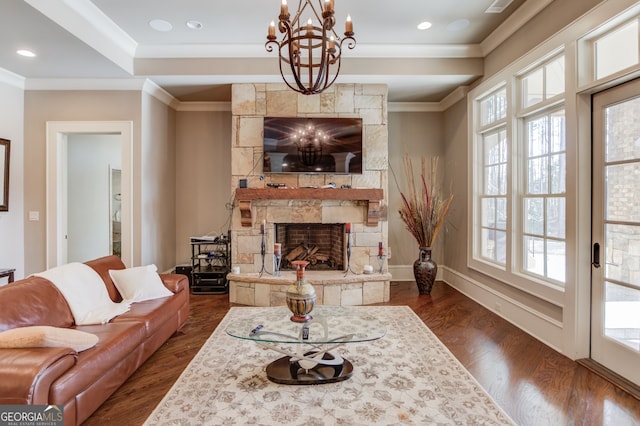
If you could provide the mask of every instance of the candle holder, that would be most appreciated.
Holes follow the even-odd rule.
[[[259,277],[262,277],[263,273],[267,272],[266,273],[270,275],[272,274],[266,270],[265,265],[266,245],[265,234],[266,231],[262,233],[261,237],[261,268],[259,272]]]
[[[347,246],[346,250],[347,260],[347,267],[344,276],[347,276],[349,272],[356,274],[352,269],[350,264],[351,254],[351,234],[349,231],[347,234]]]
[[[275,254],[274,252],[273,261],[273,275],[279,277],[280,275],[281,260],[282,256],[281,254]]]
[[[377,258],[378,256],[379,271],[377,271],[381,274],[383,273],[383,269],[384,263],[386,256],[384,255],[378,255]]]
[[[263,273],[266,272],[265,265],[266,244],[264,230],[264,228],[261,237],[261,268],[259,272],[259,276],[262,277]]]

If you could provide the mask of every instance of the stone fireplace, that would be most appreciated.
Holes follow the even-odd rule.
[[[311,245],[318,246],[314,260],[316,268],[310,267],[306,277],[316,287],[317,303],[340,305],[388,302],[390,276],[385,258],[378,259],[378,248],[380,243],[387,248],[388,230],[386,213],[388,176],[386,85],[336,84],[320,95],[306,96],[292,91],[283,84],[235,84],[232,88],[232,195],[234,206],[231,229],[231,245],[232,265],[240,268],[240,273],[229,275],[231,302],[249,305],[270,306],[284,305],[286,288],[295,280],[295,272],[285,270],[278,276],[272,276],[274,243],[291,244],[283,256],[300,246],[306,252]],[[363,171],[357,174],[262,174],[263,144],[263,121],[266,116],[295,117],[362,117],[363,129]],[[345,223],[352,224],[350,272],[345,275],[346,263]],[[310,239],[310,231],[317,227],[322,236]],[[365,265],[373,265],[376,273],[363,274]],[[268,188],[267,183],[279,183],[285,188]],[[239,188],[240,180],[247,181],[247,188]],[[337,187],[322,189],[330,183]],[[265,253],[260,252],[264,238]],[[381,260],[382,274],[378,271]]]

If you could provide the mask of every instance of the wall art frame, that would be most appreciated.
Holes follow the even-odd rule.
[[[9,185],[10,153],[10,140],[0,138],[0,211],[8,211],[9,207]]]

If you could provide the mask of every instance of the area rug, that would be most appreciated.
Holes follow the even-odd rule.
[[[144,425],[297,425],[313,426],[338,425],[510,425],[515,424],[408,306],[358,306],[343,309],[353,309],[365,315],[373,315],[386,324],[387,334],[381,339],[369,342],[346,344],[339,349],[339,354],[354,364],[353,376],[348,380],[336,383],[304,386],[275,384],[266,378],[265,366],[280,357],[279,353],[264,348],[250,341],[230,337],[225,332],[226,326],[236,320],[281,308],[232,307],[205,344],[147,420]]]

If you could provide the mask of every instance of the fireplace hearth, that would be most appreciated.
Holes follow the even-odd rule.
[[[282,244],[282,270],[295,270],[291,262],[297,260],[305,260],[309,262],[306,270],[345,270],[345,229],[343,224],[299,223],[277,223],[275,227],[275,242]]]

